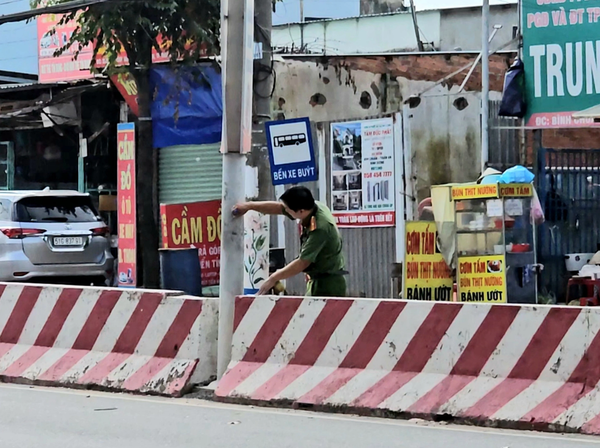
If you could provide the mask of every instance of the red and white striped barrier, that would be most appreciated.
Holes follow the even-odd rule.
[[[95,386],[112,389],[173,395],[178,395],[190,384],[209,380],[216,373],[216,342],[218,301],[181,296],[167,297],[167,292],[71,287],[0,284],[0,377],[5,381],[19,381],[53,385],[86,387]]]
[[[232,361],[216,392],[217,397],[247,401],[278,401],[361,410],[379,409],[419,416],[451,415],[457,418],[492,425],[578,431],[600,435],[600,309],[555,307],[416,302],[362,299],[257,298],[241,297],[236,302]]]

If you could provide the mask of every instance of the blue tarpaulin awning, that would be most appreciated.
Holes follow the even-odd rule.
[[[222,89],[220,68],[212,66],[180,66],[175,69],[169,66],[156,66],[151,69],[150,74],[151,93],[153,96],[151,109],[153,125],[153,133],[154,147],[159,148],[180,145],[194,145],[213,144],[221,141],[222,119],[223,110],[222,103]]]

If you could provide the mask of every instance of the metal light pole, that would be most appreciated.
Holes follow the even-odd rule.
[[[482,173],[486,169],[489,158],[489,93],[490,89],[489,68],[489,17],[490,13],[489,0],[483,0],[482,15],[482,81],[481,104],[481,169]]]
[[[254,0],[221,0],[222,72],[224,98],[222,147],[223,157],[223,181],[220,292],[217,374],[219,379],[224,375],[231,358],[235,297],[243,293],[243,256],[244,252],[243,233],[243,219],[236,219],[232,214],[233,206],[245,200],[245,178],[246,155],[251,149],[252,127],[252,73],[254,38]]]
[[[477,57],[475,61],[472,65],[468,73],[463,82],[459,88],[458,93],[462,92],[466,86],[473,73],[480,61],[483,55],[483,50]],[[492,33],[488,41],[491,44],[495,36],[500,29],[502,29],[502,24],[496,24]]]

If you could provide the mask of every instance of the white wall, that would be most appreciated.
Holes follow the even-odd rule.
[[[363,17],[275,26],[272,37],[275,48],[286,52],[334,55],[340,55],[414,51],[418,50],[412,17],[409,12]],[[426,50],[449,51],[461,50],[478,52],[481,48],[481,8],[458,8],[450,9],[420,11],[416,16]],[[508,42],[512,39],[513,27],[518,25],[518,10],[516,4],[491,7],[490,28],[497,24],[502,25],[493,42],[492,48]],[[517,44],[515,43],[504,50],[517,50]]]
[[[441,38],[440,51],[453,51],[458,48],[465,51],[480,51],[481,47],[481,8],[462,8],[460,9],[451,9],[443,10],[441,14]],[[511,5],[497,6],[490,7],[490,28],[497,24],[503,26],[496,35],[491,46],[492,49],[512,40],[513,26],[518,26],[518,11],[516,3]],[[516,50],[519,44],[515,43],[504,49],[508,50]],[[464,31],[469,29],[469,33]]]
[[[468,100],[468,105],[464,110],[460,111],[454,107],[453,103],[459,96],[442,96],[442,92],[449,93],[445,88],[438,88],[431,92],[430,96],[425,95],[417,108],[411,109],[409,118],[411,135],[412,165],[413,184],[417,199],[415,206],[421,200],[429,196],[431,186],[455,182],[472,182],[478,178],[480,171],[481,134],[480,123],[480,93],[469,93],[460,95]]]
[[[417,45],[411,13],[398,13],[396,14],[298,24],[284,25],[275,27],[272,36],[273,44],[276,49],[286,49],[289,53],[292,48],[296,49],[305,48],[306,53],[334,55],[349,54],[393,52],[394,51],[413,51],[417,49]],[[440,11],[426,11],[418,13],[418,22],[425,38],[437,48],[440,44]]]

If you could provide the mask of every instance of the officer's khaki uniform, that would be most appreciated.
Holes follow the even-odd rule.
[[[346,297],[346,281],[344,277],[344,271],[345,263],[342,251],[342,239],[331,211],[324,205],[318,202],[314,212],[306,221],[302,223],[302,227],[300,259],[311,263],[305,272],[308,279],[306,296],[325,297]]]

